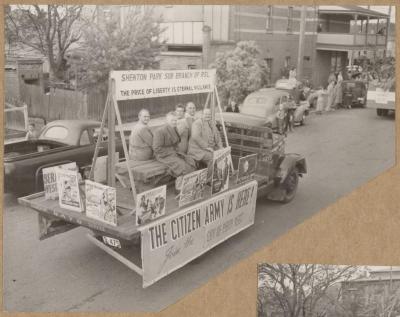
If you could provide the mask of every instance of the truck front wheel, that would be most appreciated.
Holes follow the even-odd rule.
[[[291,172],[288,175],[286,179],[282,185],[284,192],[284,196],[282,202],[283,203],[287,203],[293,200],[296,194],[298,186],[299,180],[299,176],[297,168],[293,168]]]

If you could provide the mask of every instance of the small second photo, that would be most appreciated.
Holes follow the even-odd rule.
[[[273,264],[263,263],[258,265],[258,283],[257,316],[262,317],[400,317],[400,266],[361,266],[306,264]]]

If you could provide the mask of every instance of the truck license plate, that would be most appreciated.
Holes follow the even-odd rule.
[[[103,237],[103,242],[108,245],[113,247],[121,249],[121,244],[119,240],[117,239],[116,239],[109,237],[103,236],[102,239]]]

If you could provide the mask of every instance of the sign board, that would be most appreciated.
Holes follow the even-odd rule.
[[[149,70],[127,71],[111,71],[110,76],[115,82],[115,92],[116,100],[121,100],[142,99],[159,97],[180,95],[212,92],[214,88],[216,71],[215,69],[205,69],[203,70],[196,69],[192,70]]]
[[[141,235],[141,241],[143,276],[143,287],[149,286],[224,241],[253,224],[254,222],[257,193],[257,181],[252,181],[206,200],[155,221],[139,228]]]

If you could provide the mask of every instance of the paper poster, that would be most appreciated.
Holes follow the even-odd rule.
[[[212,186],[212,195],[222,192],[228,189],[229,185],[229,173],[231,158],[231,148],[227,147],[220,150],[214,151],[213,163]]]
[[[85,180],[86,211],[86,215],[91,218],[101,221],[114,226],[117,226],[117,220],[116,197],[116,189],[112,187],[88,180]]]
[[[237,183],[238,184],[239,184],[249,180],[253,178],[255,174],[257,166],[257,154],[252,154],[247,156],[239,158],[238,166]]]
[[[165,214],[166,196],[166,185],[164,185],[142,193],[137,195],[136,210],[136,225],[140,226],[160,217]]]
[[[76,211],[81,212],[83,211],[83,207],[80,195],[79,186],[79,180],[77,171],[73,171],[57,168],[56,170],[57,184],[59,196],[59,203],[62,208],[64,208]]]
[[[185,205],[203,198],[207,180],[207,176],[208,168],[196,171],[183,176],[179,202],[179,207],[185,206]]]
[[[107,160],[108,156],[107,155],[105,156],[101,156],[97,158],[93,173],[93,180],[96,182],[101,183],[105,183],[107,180]],[[115,162],[119,162],[119,152],[115,152]]]
[[[77,171],[77,166],[75,162],[60,165],[42,169],[43,177],[43,181],[45,196],[46,199],[51,199],[55,200],[58,199],[58,191],[57,186],[56,169],[59,168],[70,170]]]

